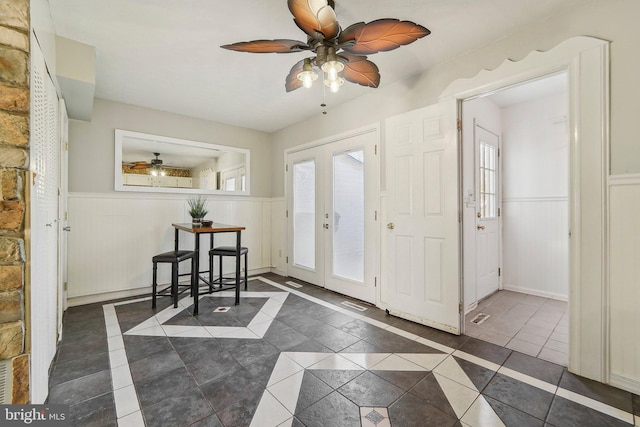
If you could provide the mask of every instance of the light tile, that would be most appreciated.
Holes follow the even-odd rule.
[[[507,376],[508,376],[519,381],[530,385],[548,392],[548,393],[555,394],[558,388],[557,386],[538,379],[522,373],[503,366],[497,372]]]
[[[114,369],[121,366],[128,365],[128,360],[126,355],[125,348],[112,351],[109,352],[110,369]]]
[[[279,358],[274,367],[267,385],[268,387],[305,369],[290,358],[284,354],[280,354]]]
[[[475,384],[470,380],[468,376],[452,356],[449,356],[433,370],[433,372],[445,377],[462,385],[472,390],[477,391]]]
[[[308,368],[312,370],[319,370],[323,369],[330,370],[363,370],[363,368],[339,354],[331,354],[331,356],[324,359]]]
[[[390,325],[384,323],[367,317],[363,317],[359,320],[361,320],[374,326],[376,326],[382,329],[386,329],[389,328]]]
[[[108,349],[109,351],[113,351],[124,348],[124,342],[122,337],[123,336],[119,334],[108,338]]]
[[[201,338],[213,338],[204,327],[197,327],[195,328],[191,328],[186,330],[182,332],[178,332],[170,336],[177,337]]]
[[[553,331],[557,324],[557,322],[544,320],[544,319],[533,318],[528,321],[527,321],[526,325],[535,327],[540,329],[544,329],[549,331]]]
[[[469,409],[464,415],[461,420],[464,423],[470,426],[475,427],[491,426],[492,427],[505,427],[505,425],[490,405],[481,394],[473,403]]]
[[[293,416],[279,401],[266,390],[265,390],[251,422],[250,427],[274,427],[286,421]]]
[[[451,406],[459,419],[463,416],[479,395],[479,393],[475,387],[472,389],[464,386],[457,382],[451,380],[437,373],[433,374],[448,400]]]
[[[564,353],[568,353],[568,342],[563,342],[557,341],[551,338],[545,343],[544,347],[547,348]]]
[[[304,370],[302,370],[270,386],[266,389],[292,414],[296,413],[295,411],[304,375]]]
[[[121,331],[118,322],[114,324],[106,325],[106,332],[107,338],[113,337],[116,336],[121,335]]]
[[[142,414],[140,410],[139,410],[116,420],[119,427],[145,427],[145,425]]]
[[[248,325],[247,327],[251,328],[251,326],[259,324],[265,322],[272,322],[275,316],[270,315],[263,311],[261,311],[256,314]]]
[[[355,363],[361,367],[365,369],[370,369],[371,367],[376,365],[391,355],[391,353],[374,353],[370,354],[360,353],[341,353],[342,356]]]
[[[400,353],[396,355],[410,361],[428,370],[432,370],[446,359],[449,355],[445,353],[422,354],[422,353]]]
[[[390,421],[387,408],[375,407],[360,407],[360,411],[361,427],[391,427]],[[374,411],[377,413],[376,417],[382,417],[382,419],[376,420],[378,422],[374,422],[367,417]]]
[[[391,356],[387,357],[377,364],[370,368],[371,370],[390,371],[425,371],[428,370],[404,358],[397,356],[399,355],[392,354]]]
[[[214,337],[221,338],[247,339],[257,339],[261,337],[251,330],[245,327],[226,327],[226,332],[224,331],[219,335]]]
[[[542,348],[542,345],[533,344],[528,342],[513,338],[505,347],[533,356],[537,356]]]
[[[290,427],[294,424],[293,423],[294,418],[292,417],[290,418],[281,424],[276,427]]]
[[[130,369],[128,364],[127,364],[111,369],[112,387],[113,390],[117,390],[122,388],[134,384],[131,376]]]
[[[502,334],[489,331],[483,331],[478,337],[480,340],[488,342],[501,346],[505,346],[512,338],[512,336],[502,335]]]
[[[566,399],[613,417],[630,424],[634,422],[633,415],[627,412],[577,393],[559,387],[557,391],[557,395]]]
[[[313,365],[318,363],[323,360],[334,356],[334,353],[327,353],[287,352],[285,355],[304,368],[307,368]]]
[[[524,332],[528,334],[535,335],[543,337],[547,340],[549,338],[553,331],[550,329],[544,329],[531,325],[525,325],[520,331],[520,332]]]
[[[419,338],[419,336],[408,332],[393,326],[389,326],[386,330],[390,332],[392,332],[398,335],[402,336],[411,340],[415,340]]]
[[[537,357],[548,361],[554,363],[564,366],[568,366],[568,353],[563,353],[558,351],[543,347],[538,356]]]
[[[140,410],[138,403],[138,398],[134,386],[130,385],[131,386],[124,387],[114,391],[114,400],[117,414],[117,418],[121,418],[125,416],[133,413]]]
[[[543,346],[547,340],[547,338],[543,336],[537,335],[524,331],[519,331],[514,337],[515,339],[533,344]]]
[[[187,335],[181,335],[184,336],[190,336],[187,332],[199,330],[203,330],[203,327],[199,326],[194,326],[172,325],[161,325],[162,328],[167,336],[172,337],[181,336],[179,335],[187,333]],[[193,332],[196,333],[198,332]]]
[[[129,331],[125,333],[125,335],[144,336],[166,336],[166,334],[162,326],[158,325],[156,326],[152,326],[147,328],[134,331]]]
[[[454,353],[455,349],[425,338],[420,337],[415,341],[417,342],[432,348],[443,352],[449,354]]]
[[[256,324],[250,323],[247,328],[251,330],[255,335],[261,338],[264,337],[264,336],[271,325],[273,319],[270,319],[272,320]]]
[[[160,324],[157,319],[156,316],[153,316],[137,325],[126,332],[124,333],[127,334],[132,334],[139,331],[143,330],[148,329],[155,326],[160,326]]]
[[[500,368],[500,365],[467,353],[460,350],[456,350],[453,354],[455,356],[495,372]]]
[[[185,309],[181,307],[174,309],[172,305],[170,307],[156,314],[155,317],[158,323],[161,324],[169,320],[184,310]]]

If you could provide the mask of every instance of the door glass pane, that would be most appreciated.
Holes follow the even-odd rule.
[[[497,215],[497,187],[496,178],[497,152],[496,148],[484,142],[480,141],[480,157],[479,161],[480,167],[480,193],[480,208],[481,218],[495,218]]]
[[[315,167],[315,162],[312,160],[299,163],[293,164],[293,211],[294,221],[293,225],[294,229],[293,236],[293,261],[294,265],[315,269],[315,255],[316,243],[315,228],[315,213],[316,187],[315,182],[316,174]]]
[[[333,155],[333,275],[361,282],[364,282],[364,150],[350,152]]]

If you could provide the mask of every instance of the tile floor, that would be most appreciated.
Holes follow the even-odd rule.
[[[239,306],[230,303],[231,294],[221,293],[202,296],[198,317],[190,315],[191,298],[185,297],[176,310],[165,297],[153,311],[149,300],[129,300],[71,308],[65,313],[63,339],[60,344],[50,380],[49,403],[68,403],[74,426],[336,426],[559,426],[629,426],[640,423],[640,397],[573,375],[562,366],[468,336],[454,336],[387,315],[383,311],[354,300],[349,301],[367,308],[364,312],[341,305],[348,298],[305,284],[300,289],[285,285],[286,279],[269,274],[251,280]],[[218,307],[231,307],[229,311],[215,312]]]
[[[536,357],[562,365],[567,367],[568,361],[568,302],[514,292],[501,290],[480,302],[477,308],[465,316],[465,334],[486,341]],[[488,318],[478,325],[471,322],[479,313],[489,314]]]

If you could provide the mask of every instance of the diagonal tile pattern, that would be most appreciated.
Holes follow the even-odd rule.
[[[74,425],[94,426],[363,426],[448,425],[485,426],[548,425],[552,426],[633,425],[639,402],[638,396],[572,375],[563,367],[505,348],[467,337],[456,337],[387,315],[380,309],[360,311],[341,304],[346,298],[311,286],[296,288],[284,285],[284,279],[270,274],[250,281],[250,292],[243,292],[240,307],[227,303],[230,296],[222,292],[201,297],[200,316],[190,316],[191,298],[184,298],[175,310],[165,298],[154,312],[146,298],[73,308],[66,313],[64,335],[52,373],[49,403],[70,403]],[[89,336],[82,357],[77,357],[84,338]],[[220,306],[231,309],[216,312]]]

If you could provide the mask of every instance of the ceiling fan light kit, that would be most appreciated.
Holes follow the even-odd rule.
[[[294,65],[286,78],[285,85],[287,93],[301,87],[310,88],[319,75],[318,70],[324,74],[323,82],[334,94],[347,81],[368,87],[377,88],[380,82],[379,68],[372,62],[368,60],[366,55],[392,50],[411,43],[431,33],[428,29],[412,22],[389,18],[381,19],[367,23],[362,22],[354,24],[342,30],[337,20],[334,1],[330,0],[288,0],[288,6],[296,24],[307,36],[307,42],[286,39],[262,40],[236,43],[220,46],[225,49],[253,53],[288,53],[310,51],[316,56],[303,59]]]

